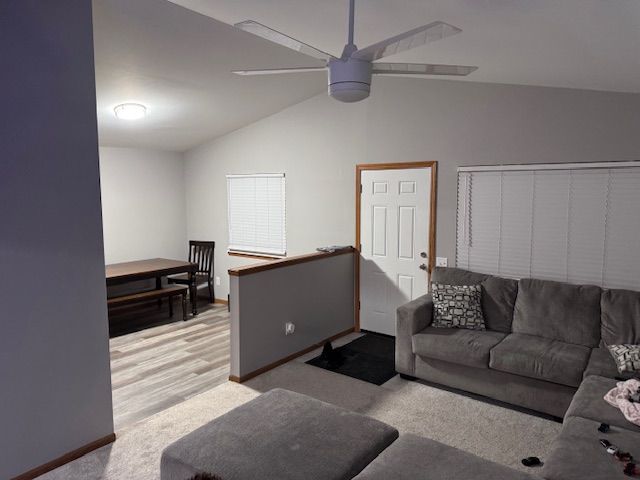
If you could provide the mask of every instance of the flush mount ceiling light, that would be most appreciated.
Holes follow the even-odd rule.
[[[146,114],[146,107],[143,105],[135,103],[124,103],[114,107],[114,112],[117,118],[123,120],[137,120],[143,118]]]

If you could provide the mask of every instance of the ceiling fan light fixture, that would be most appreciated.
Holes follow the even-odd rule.
[[[117,105],[114,109],[114,113],[117,118],[121,120],[137,120],[143,118],[146,114],[146,108],[144,105],[135,103],[124,103]]]
[[[372,66],[370,62],[350,58],[346,60],[338,59],[332,59],[329,63],[328,92],[331,97],[339,101],[350,103],[360,101],[368,97],[370,93]]]
[[[331,84],[329,86],[329,95],[336,100],[347,103],[354,103],[366,99],[370,94],[370,85],[358,82],[341,82],[343,83]]]

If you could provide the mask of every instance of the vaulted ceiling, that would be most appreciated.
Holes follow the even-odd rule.
[[[172,0],[94,0],[94,15],[99,124],[102,143],[184,150],[252,122],[325,90],[326,79],[323,73],[290,74],[278,76],[238,77],[228,72],[233,69],[308,66],[318,66],[318,62],[235,29],[229,25],[245,19],[253,19],[338,56],[346,40],[347,0]],[[477,65],[479,70],[460,80],[640,93],[640,1],[631,0],[356,0],[356,42],[360,47],[437,19],[463,28],[462,34],[391,57],[387,61]],[[148,117],[137,125],[118,122],[112,114],[113,105],[132,99],[148,105]]]
[[[307,63],[306,56],[253,37],[226,24],[162,0],[94,0],[94,34],[99,138],[101,145],[110,145],[182,151],[246,125],[323,91],[327,82],[323,77],[241,78],[229,72],[233,69],[261,63],[266,59],[285,64],[302,65]],[[124,102],[141,103],[147,107],[147,116],[141,121],[121,121],[114,116],[113,107]]]

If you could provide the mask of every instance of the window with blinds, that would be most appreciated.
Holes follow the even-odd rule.
[[[640,162],[498,167],[463,167],[458,170],[458,196],[456,265],[464,269],[514,278],[529,277],[562,281],[578,284],[594,284],[609,288],[623,288],[640,290]]]
[[[286,255],[285,174],[250,174],[248,175],[227,175],[228,211],[229,241],[228,252],[282,256]]]

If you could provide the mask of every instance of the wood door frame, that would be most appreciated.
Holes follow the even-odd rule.
[[[423,161],[420,162],[384,163],[362,164],[356,164],[356,236],[354,262],[355,285],[354,318],[354,331],[360,332],[360,266],[361,244],[361,184],[362,172],[366,170],[389,170],[423,168],[431,168],[430,211],[430,220],[428,232],[429,252],[429,256],[427,268],[428,279],[435,265],[436,221],[437,179],[437,161]]]

